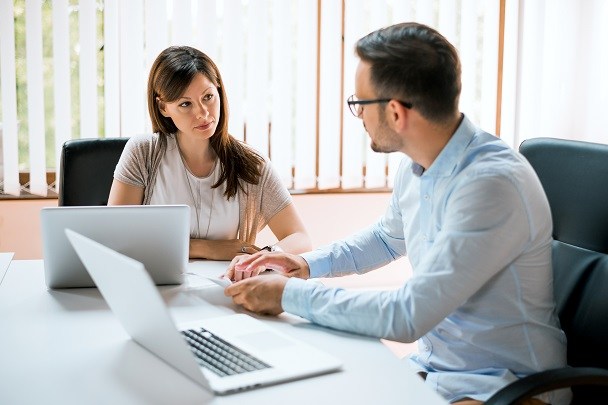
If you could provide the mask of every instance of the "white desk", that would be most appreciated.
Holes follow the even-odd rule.
[[[95,288],[48,291],[45,285],[42,261],[16,261],[11,263],[0,289],[0,404],[205,404],[273,404],[277,403],[300,404],[441,404],[445,402],[432,391],[378,340],[330,330],[309,323],[297,317],[285,314],[277,318],[261,318],[277,328],[332,353],[344,361],[343,371],[231,395],[215,397],[151,354],[130,339]],[[175,319],[179,322],[241,311],[224,296],[221,288],[202,278],[190,276],[184,285],[161,287],[161,292]],[[188,271],[221,274],[226,266],[225,262],[192,262]]]

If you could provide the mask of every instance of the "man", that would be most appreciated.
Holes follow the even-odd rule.
[[[355,49],[360,60],[356,74],[356,94],[347,101],[354,114],[362,119],[374,151],[386,153],[400,151],[406,155],[400,165],[389,207],[378,223],[348,238],[300,256],[278,253],[260,253],[234,260],[226,276],[238,281],[224,290],[238,304],[254,312],[272,314],[287,311],[327,327],[404,342],[419,341],[419,352],[411,357],[410,365],[435,389],[450,402],[479,404],[509,382],[538,371],[566,365],[566,341],[554,311],[551,262],[552,223],[549,207],[540,182],[526,160],[499,139],[476,128],[458,109],[460,90],[460,62],[455,48],[434,29],[415,23],[404,23],[375,31],[359,40]],[[327,277],[371,271],[408,253],[414,274],[399,290],[378,292],[347,291],[301,280],[311,277]],[[562,390],[534,399],[531,403],[568,403],[570,390]],[[252,277],[265,267],[284,274]]]

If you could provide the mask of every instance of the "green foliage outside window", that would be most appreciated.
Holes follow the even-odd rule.
[[[26,36],[26,13],[25,0],[14,0],[15,48],[15,58],[18,134],[19,164],[20,171],[27,171],[29,167],[29,145],[27,91]],[[55,143],[55,129],[53,43],[53,35],[52,0],[43,0],[42,5],[42,30],[44,101],[44,109],[46,153],[46,167],[53,170],[56,164]],[[80,133],[79,52],[80,48],[79,33],[78,0],[70,0],[68,8],[69,16],[70,81],[71,129],[73,138],[78,138]],[[97,1],[97,73],[98,99],[93,101],[97,103],[98,109],[98,136],[104,136],[104,83],[103,79],[104,67],[103,42],[103,1]]]

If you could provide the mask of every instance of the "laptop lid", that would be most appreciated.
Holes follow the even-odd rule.
[[[182,282],[189,255],[189,228],[190,214],[188,205],[138,205],[136,206],[70,206],[42,208],[41,213],[41,228],[45,277],[45,282],[49,288],[66,288],[93,287],[94,283],[63,231],[68,228],[94,239],[115,250],[144,263],[155,284],[178,284]]]
[[[334,371],[341,369],[341,361],[325,352],[285,334],[248,315],[240,314],[211,318],[185,324],[178,330],[162,298],[152,282],[142,263],[125,256],[73,231],[68,229],[66,234],[110,307],[133,340],[200,385],[218,394],[226,394]],[[209,368],[199,365],[179,330],[194,330],[201,327],[223,341],[267,364],[268,368],[235,375],[220,376]]]

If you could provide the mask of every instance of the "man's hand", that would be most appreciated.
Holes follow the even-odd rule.
[[[310,271],[307,262],[300,256],[282,252],[273,252],[261,251],[249,256],[238,256],[232,261],[223,277],[236,281],[240,281],[257,275],[267,269],[274,270],[279,272],[288,277],[296,277],[306,279],[310,277]]]
[[[288,278],[282,275],[271,274],[249,278],[235,283],[227,287],[224,291],[225,295],[231,297],[234,303],[243,306],[246,310],[265,315],[278,315],[284,311],[281,305],[282,295]]]

